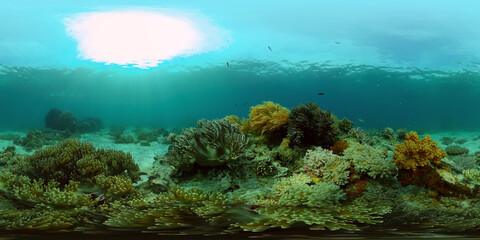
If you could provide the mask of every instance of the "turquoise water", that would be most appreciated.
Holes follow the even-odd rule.
[[[422,238],[469,238],[478,236],[480,205],[480,62],[479,2],[475,1],[337,1],[193,1],[67,1],[0,1],[0,189],[0,230],[7,239],[32,238],[73,238],[110,236],[127,239],[186,234],[188,239],[227,234],[233,238],[309,239]],[[75,117],[74,130],[49,125],[49,111],[56,108]],[[255,107],[267,106],[266,100],[281,104],[263,115],[272,129],[255,129]],[[93,117],[103,123],[96,130],[82,131],[80,121]],[[303,105],[310,102],[321,108],[295,118],[292,113],[308,112]],[[404,138],[409,131],[415,132],[428,143]],[[333,137],[327,141],[309,142],[301,137],[310,135],[320,139]],[[344,117],[354,124],[345,130],[340,127]],[[287,116],[271,116],[283,106]],[[347,143],[348,154],[339,149],[342,141]],[[220,120],[234,114],[239,120]]]
[[[111,69],[43,69],[7,66],[3,68],[1,95],[2,110],[7,117],[0,120],[2,128],[43,127],[43,118],[50,108],[67,109],[80,117],[96,116],[102,119],[107,125],[184,127],[193,125],[201,118],[214,119],[233,114],[247,118],[250,107],[267,100],[276,102],[288,108],[307,102],[317,103],[324,109],[328,109],[337,116],[350,118],[358,127],[382,129],[386,127],[431,130],[477,130],[480,119],[480,109],[476,106],[480,99],[478,94],[480,73],[464,69],[447,71],[410,68],[397,68],[354,64],[336,65],[329,63],[301,62],[285,62],[281,63],[246,60],[234,60],[228,66],[186,67],[178,64],[145,70],[115,68]]]

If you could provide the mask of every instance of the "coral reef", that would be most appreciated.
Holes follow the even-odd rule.
[[[388,128],[383,129],[381,133],[381,135],[384,139],[389,140],[394,140],[396,138],[394,130],[392,128],[386,127]]]
[[[456,145],[452,145],[454,146],[448,146],[445,148],[445,152],[450,156],[467,155],[469,153],[469,149]]]
[[[134,132],[136,136],[137,141],[151,143],[149,142],[154,142],[158,141],[159,137],[167,137],[169,134],[167,130],[163,128],[156,128],[158,129],[154,129],[147,131],[140,129],[135,130]]]
[[[69,139],[64,141],[57,146],[52,146],[36,151],[33,155],[18,159],[13,164],[12,169],[13,173],[25,176],[35,180],[43,179],[45,181],[56,181],[62,186],[66,185],[72,180],[87,184],[94,184],[94,178],[99,175],[103,174],[106,176],[114,176],[126,174],[134,183],[140,179],[140,173],[139,168],[130,155],[119,151],[113,150],[95,149],[90,143],[84,142],[83,143],[75,139]]]
[[[167,141],[171,144],[166,154],[155,156],[152,167],[141,172],[130,154],[114,150],[97,149],[92,144],[74,139],[68,139],[55,146],[48,146],[29,155],[15,154],[15,147],[8,147],[0,152],[0,230],[6,232],[55,232],[76,231],[80,232],[111,231],[143,232],[159,234],[225,234],[245,231],[256,232],[285,228],[337,231],[338,234],[360,231],[370,232],[387,229],[436,232],[471,232],[480,229],[480,172],[478,164],[480,154],[452,156],[446,157],[451,148],[445,152],[428,136],[420,140],[416,132],[405,133],[388,128],[382,131],[353,128],[353,123],[347,119],[340,120],[311,102],[294,108],[290,111],[271,101],[252,107],[250,118],[241,120],[234,115],[218,120],[200,120],[196,127],[172,130],[168,137],[165,129],[136,129],[131,133],[123,128],[110,128],[111,139],[124,139],[144,145],[159,141]],[[55,143],[71,131],[32,132],[23,138],[11,138],[18,144],[30,145],[31,149]]]
[[[0,166],[5,165],[10,161],[10,159],[14,157],[15,155],[15,147],[13,146],[8,146],[4,151],[0,153]]]
[[[449,145],[453,143],[454,142],[454,138],[448,137],[442,137],[440,140],[443,145]]]
[[[437,147],[437,143],[432,141],[429,135],[425,136],[423,139],[419,140],[417,132],[411,132],[404,138],[406,139],[404,143],[400,144],[395,147],[395,152],[393,156],[393,160],[399,169],[414,170],[419,167],[424,167],[430,164],[434,165],[434,166],[439,164],[441,159],[448,155],[442,151],[440,147]]]
[[[64,140],[73,136],[69,131],[45,130],[36,130],[27,132],[26,136],[19,138],[14,139],[13,143],[17,145],[23,146],[25,150],[29,152],[34,150],[39,149],[46,145],[51,145]]]
[[[396,134],[397,132],[397,140],[405,140],[405,138],[408,133],[407,129],[397,129]]]
[[[338,121],[338,123],[337,123],[339,131],[344,134],[348,134],[352,128],[353,128],[354,124],[353,122],[346,118],[341,119],[343,120]]]
[[[363,144],[352,142],[350,147],[344,151],[344,159],[351,161],[353,165],[356,172],[360,174],[366,174],[373,178],[391,178],[397,174],[397,170],[394,163],[387,157],[386,153],[379,150],[373,147]]]
[[[101,119],[92,117],[88,118],[87,118],[78,122],[77,127],[78,131],[81,133],[89,133],[96,132],[100,131],[103,127],[103,123],[102,123]]]
[[[341,158],[340,156],[333,154],[331,150],[326,150],[318,147],[313,150],[308,150],[304,158],[304,169],[305,173],[314,179],[318,179],[318,181],[325,182],[330,182],[339,185],[344,185],[348,183],[350,172],[351,163]]]
[[[291,140],[292,144],[310,146],[310,145],[319,146],[326,148],[328,148],[334,144],[338,137],[339,131],[334,121],[333,116],[329,111],[321,110],[318,105],[309,102],[304,105],[297,106],[291,110],[288,126],[288,138]]]
[[[62,110],[55,108],[54,108],[49,111],[45,117],[45,126],[52,129],[57,130],[64,131],[77,132],[77,120],[74,114],[70,112]]]

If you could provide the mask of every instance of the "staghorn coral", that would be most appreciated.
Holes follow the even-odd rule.
[[[319,178],[319,180],[325,182],[329,182],[340,185],[344,185],[348,183],[350,172],[351,163],[343,159],[340,156],[333,154],[331,150],[326,150],[318,147],[313,150],[308,150],[304,158],[304,170],[306,174],[313,178]]]
[[[344,151],[344,156],[345,160],[351,161],[353,165],[356,172],[360,174],[366,174],[373,178],[386,178],[394,176],[397,172],[397,168],[396,168],[394,163],[387,157],[385,153],[375,148],[365,144],[361,144],[354,142],[352,142],[349,148]]]
[[[172,143],[166,155],[172,164],[179,166],[187,166],[191,163],[196,163],[201,166],[220,166],[236,158],[245,150],[248,145],[248,140],[244,134],[240,133],[238,127],[232,124],[225,119],[211,121],[205,120],[198,121],[196,128],[191,128],[187,129],[181,134],[172,139]]]
[[[441,159],[448,155],[442,151],[440,147],[437,147],[437,143],[432,141],[429,135],[426,136],[422,139],[420,141],[416,132],[411,132],[405,136],[405,142],[396,146],[395,148],[395,152],[393,156],[393,161],[399,169],[414,170],[419,167],[425,167],[430,163],[435,166],[439,164]]]
[[[289,110],[277,103],[274,103],[270,101],[266,101],[261,104],[251,107],[249,117],[251,121],[250,125],[250,129],[254,132],[258,134],[262,135],[267,132],[271,132],[280,128],[284,126],[288,123],[289,114]]]
[[[339,131],[336,125],[332,114],[328,111],[321,110],[318,105],[308,102],[304,105],[301,105],[293,108],[290,114],[288,126],[288,138],[291,140],[292,144],[299,145],[304,145],[308,146],[313,145],[328,148],[334,144],[338,137]]]

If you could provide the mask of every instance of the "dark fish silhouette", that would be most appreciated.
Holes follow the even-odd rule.
[[[247,105],[247,101],[246,103],[245,101],[243,105],[246,106]]]
[[[336,44],[340,44],[340,42],[336,41],[335,42]]]
[[[268,45],[268,49],[272,52],[273,52],[272,48],[269,46]]]
[[[317,93],[317,95],[324,95],[326,94],[322,92],[318,92],[320,93]]]
[[[226,65],[226,67],[229,67],[229,62],[227,60]]]

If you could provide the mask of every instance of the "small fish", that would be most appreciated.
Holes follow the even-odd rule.
[[[269,46],[268,45],[268,49],[272,52],[273,52],[272,48]]]
[[[359,122],[365,123],[366,122],[362,119],[358,119]]]
[[[317,95],[324,95],[326,94],[322,92],[318,92],[320,93],[317,93]]]
[[[226,65],[226,67],[229,67],[229,62],[227,60]]]
[[[340,42],[336,41],[335,42],[336,44],[340,44]]]
[[[235,107],[237,107],[237,104],[235,104]]]
[[[246,103],[245,101],[243,105],[246,106],[247,105],[247,101]]]

